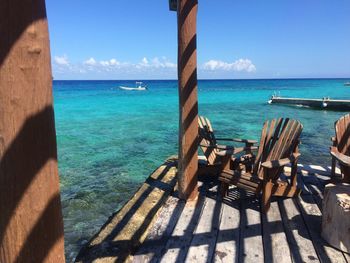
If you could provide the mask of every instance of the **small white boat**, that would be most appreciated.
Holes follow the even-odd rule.
[[[145,86],[143,83],[144,82],[136,82],[135,85],[135,87],[119,86],[120,89],[132,91],[142,91],[147,90],[146,84]]]
[[[346,82],[345,84],[344,82],[344,86],[350,86],[350,82]]]

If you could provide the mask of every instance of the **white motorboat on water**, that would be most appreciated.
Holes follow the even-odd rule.
[[[119,86],[120,89],[132,91],[142,91],[147,90],[146,84],[145,86],[143,83],[144,82],[136,82],[135,85],[135,87]]]

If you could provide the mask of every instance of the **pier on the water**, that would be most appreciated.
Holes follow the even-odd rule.
[[[269,99],[269,104],[282,104],[300,106],[316,108],[323,109],[337,110],[346,111],[350,110],[350,100],[337,100],[331,99],[327,97],[320,99],[316,99],[294,98],[288,98],[277,96],[272,96],[270,100]]]

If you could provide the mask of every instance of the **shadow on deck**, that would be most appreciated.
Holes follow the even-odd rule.
[[[329,246],[321,237],[321,208],[324,186],[329,180],[329,169],[318,166],[306,166],[300,165],[299,171],[302,175],[298,183],[304,191],[299,198],[289,199],[278,198],[272,201],[270,210],[266,215],[261,213],[260,198],[248,192],[235,188],[231,188],[228,195],[222,199],[218,193],[218,181],[211,176],[200,176],[199,181],[199,198],[195,201],[184,202],[178,198],[176,188],[173,192],[175,184],[176,163],[174,159],[168,161],[153,173],[135,195],[119,212],[112,216],[101,230],[79,254],[77,261],[82,262],[125,262],[252,262],[350,262],[350,256]]]

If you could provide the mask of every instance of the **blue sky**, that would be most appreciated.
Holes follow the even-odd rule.
[[[198,77],[203,79],[214,78],[261,78],[350,77],[350,0],[267,0],[263,1],[259,0],[199,0],[197,32]],[[177,36],[176,13],[168,11],[168,0],[137,1],[123,0],[106,0],[102,1],[82,0],[46,0],[49,23],[53,73],[55,79],[177,79]]]

